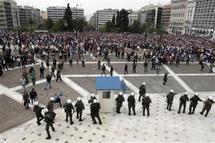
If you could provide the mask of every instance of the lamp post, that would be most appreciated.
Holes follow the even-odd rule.
[[[19,43],[18,43],[21,50],[21,42],[20,29],[18,17],[18,11],[16,11],[16,19],[17,25],[18,35]]]

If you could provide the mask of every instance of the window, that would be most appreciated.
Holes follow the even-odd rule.
[[[103,92],[103,97],[102,95],[103,99],[110,99],[110,93],[112,92],[108,91],[104,91],[106,92]]]

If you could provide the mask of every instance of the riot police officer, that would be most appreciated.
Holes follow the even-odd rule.
[[[53,133],[55,130],[55,129],[53,125],[54,121],[53,123],[54,116],[53,118],[53,113],[51,112],[46,108],[44,109],[42,110],[44,111],[42,111],[44,115],[44,121],[46,122],[46,126],[47,138],[45,139],[51,139],[51,137],[49,129],[51,126]]]
[[[146,83],[144,82],[143,82],[139,89],[139,103],[141,101],[141,97],[144,97],[146,92],[146,86],[145,88]]]
[[[179,107],[178,114],[180,114],[181,107],[183,106],[183,113],[185,113],[186,107],[186,102],[189,101],[188,94],[189,93],[185,92],[184,95],[183,94],[180,98],[180,102]]]
[[[174,90],[170,90],[170,94],[169,92],[166,97],[167,99],[167,108],[170,112],[171,110],[171,109],[173,102],[174,97],[176,94],[175,95]]]
[[[78,118],[80,122],[83,121],[82,118],[82,113],[85,108],[83,103],[81,97],[79,97],[78,96],[77,101],[75,105],[76,110],[77,114],[77,120]]]
[[[147,110],[147,116],[149,116],[150,115],[149,108],[151,101],[150,97],[148,95],[144,97],[143,97],[142,101],[143,109],[143,116],[145,116],[145,110]]]
[[[66,103],[65,103],[63,107],[66,114],[66,122],[68,122],[68,119],[69,117],[70,121],[71,126],[74,122],[72,120],[72,116],[75,111],[73,105],[72,104],[72,100],[70,99],[68,99]]]
[[[33,113],[34,111],[37,119],[37,122],[38,126],[41,125],[40,120],[41,122],[44,118],[44,117],[41,112],[42,112],[42,110],[43,108],[39,106],[39,102],[38,101],[34,102]]]
[[[97,99],[94,99],[92,104],[90,105],[91,113],[91,117],[93,121],[93,124],[97,124],[96,120],[94,119],[97,118],[98,120],[100,125],[102,125],[101,119],[100,118],[99,111],[101,107],[100,108],[100,104]]]
[[[120,110],[120,109],[122,106],[122,104],[125,100],[123,96],[123,93],[121,92],[119,92],[119,94],[117,98],[115,99],[116,103],[116,111],[117,113],[121,113]]]
[[[199,94],[198,93],[194,93],[196,94],[191,98],[190,99],[189,113],[190,115],[193,114],[194,114],[195,109],[198,103],[198,101],[203,101],[199,98]]]
[[[133,110],[133,114],[136,115],[135,108],[135,96],[134,98],[135,94],[134,92],[131,92],[131,94],[128,98],[127,100],[128,104],[129,114],[130,117],[131,113],[131,108]]]
[[[97,99],[94,93],[92,93],[89,100],[88,101],[89,104],[92,104],[94,99]]]
[[[205,116],[206,118],[212,106],[213,103],[214,105],[214,102],[211,96],[209,96],[207,100],[204,102],[204,106],[202,112],[199,113],[202,115],[203,115],[206,110],[206,112]]]

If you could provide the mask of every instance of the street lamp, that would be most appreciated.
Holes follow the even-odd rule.
[[[22,46],[21,42],[20,29],[18,17],[18,11],[16,11],[16,19],[18,32],[19,43],[18,43],[21,50],[21,44]]]

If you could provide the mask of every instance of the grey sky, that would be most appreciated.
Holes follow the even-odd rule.
[[[166,4],[170,3],[171,0],[16,0],[17,4],[20,5],[26,5],[33,6],[39,8],[43,10],[46,10],[46,7],[51,6],[66,6],[69,2],[71,7],[75,7],[77,3],[79,8],[80,7],[84,9],[85,10],[85,14],[87,17],[91,15],[97,10],[107,8],[112,8],[121,9],[121,8],[137,10],[146,5],[151,3],[154,4],[158,4],[158,3],[162,4]]]

